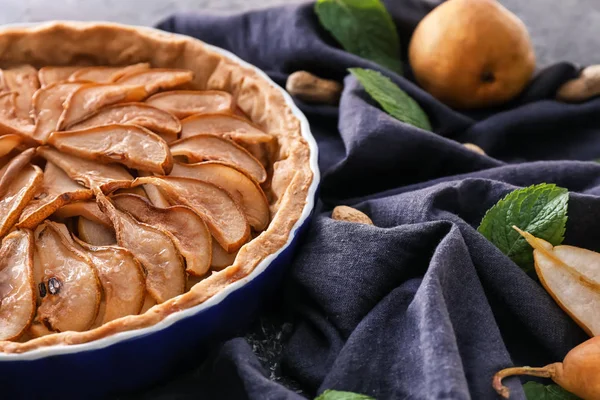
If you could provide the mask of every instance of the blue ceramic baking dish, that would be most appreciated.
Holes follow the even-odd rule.
[[[314,207],[319,179],[317,156],[317,145],[311,134],[308,122],[287,93],[276,85],[266,74],[227,51],[211,46],[205,45],[211,50],[241,65],[255,70],[261,77],[279,90],[294,115],[300,122],[302,135],[310,147],[310,162],[313,178],[302,213],[283,247],[266,257],[247,277],[228,286],[208,300],[194,307],[174,313],[155,325],[146,328],[118,333],[102,339],[83,344],[48,346],[20,354],[0,353],[0,399],[55,399],[72,399],[109,398],[155,384],[190,365],[198,365],[205,354],[216,343],[232,335],[250,323],[266,298],[277,288],[299,242],[302,233],[307,227]]]

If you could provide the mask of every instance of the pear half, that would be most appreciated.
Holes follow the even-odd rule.
[[[147,99],[146,103],[166,111],[181,119],[188,117],[195,114],[218,113],[233,113],[235,104],[232,97],[228,92],[213,90],[200,91],[186,90],[177,90],[175,91],[169,91],[156,94]]]

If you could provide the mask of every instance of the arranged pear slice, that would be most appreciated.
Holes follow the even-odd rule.
[[[146,292],[145,299],[142,308],[139,313],[139,314],[143,314],[149,310],[151,308],[157,304],[156,300],[149,294],[151,293]]]
[[[0,248],[0,340],[14,340],[18,338],[28,329],[36,310],[36,297],[33,279],[33,263],[34,245],[32,232],[27,230],[18,230],[5,237]]]
[[[182,128],[180,138],[185,139],[200,134],[212,134],[228,138],[250,144],[270,142],[274,137],[264,132],[244,118],[235,115],[219,114],[198,114],[186,118],[181,121]]]
[[[32,123],[30,118],[23,118],[18,115],[17,103],[18,93],[13,91],[13,92],[0,93],[0,131],[4,134],[15,134],[20,136],[25,140],[35,145],[35,143],[33,136],[35,125]]]
[[[117,81],[118,79],[127,74],[148,70],[151,66],[147,63],[134,64],[134,65],[114,67],[104,66],[94,66],[81,68],[71,74],[68,81],[86,81],[98,83],[112,83]]]
[[[155,68],[144,71],[140,71],[126,74],[119,78],[116,82],[126,85],[143,85],[149,95],[159,91],[172,89],[188,83],[192,81],[194,77],[194,73],[189,70],[168,69]]]
[[[8,154],[23,142],[23,138],[21,136],[13,134],[7,134],[0,137],[0,157],[3,157]]]
[[[207,272],[211,264],[212,242],[210,234],[204,221],[189,207],[177,205],[166,208],[160,208],[153,206],[146,198],[130,194],[121,194],[110,197],[115,206],[122,211],[128,213],[139,221],[171,233],[173,241],[180,253],[186,261],[186,270],[190,275],[202,276]]]
[[[33,99],[33,114],[36,122],[33,137],[41,143],[46,143],[48,136],[54,131],[58,129],[58,122],[64,110],[63,105],[66,100],[71,94],[84,85],[83,83],[73,82],[57,82],[43,87],[35,92]]]
[[[68,154],[62,153],[55,149],[45,146],[37,147],[37,153],[60,168],[72,179],[78,183],[89,188],[96,186],[104,187],[116,182],[125,182],[133,180],[133,177],[121,166],[113,164],[103,164],[89,160],[84,159]]]
[[[59,218],[65,219],[73,217],[83,217],[88,220],[105,226],[112,229],[112,224],[110,220],[99,208],[95,201],[80,201],[64,205],[56,211],[53,215]]]
[[[151,184],[159,187],[170,199],[179,204],[187,205],[195,211],[203,218],[212,234],[225,250],[229,252],[234,252],[244,244],[250,233],[249,225],[243,212],[238,205],[229,195],[226,191],[210,183],[190,178],[146,176],[137,178],[131,186]]]
[[[144,127],[160,135],[168,142],[175,141],[181,129],[181,125],[178,119],[171,114],[167,112],[143,103],[124,103],[102,108],[102,109],[85,120],[70,127],[70,130],[78,130],[105,125],[118,124],[131,124]]]
[[[100,222],[81,216],[78,219],[77,227],[79,236],[86,242],[95,246],[107,246],[116,244],[117,242],[116,236],[113,228],[107,226]]]
[[[151,184],[147,184],[142,186],[148,198],[153,205],[157,207],[166,208],[170,206],[170,203],[167,198],[157,186]],[[138,176],[142,177],[147,176],[153,176],[153,174],[143,171],[138,171]]]
[[[600,254],[589,250],[567,245],[553,246],[549,243],[515,227],[534,249],[535,269],[540,281],[544,287],[562,309],[590,335],[595,336],[600,335]]]
[[[43,173],[41,169],[34,165],[27,165],[17,176],[9,186],[5,196],[0,201],[0,237],[6,235],[18,220],[21,213],[28,203],[32,200],[42,183]]]
[[[97,318],[93,326],[99,326],[105,323],[124,316],[139,314],[143,305],[146,293],[145,274],[141,265],[135,258],[131,252],[123,248],[115,246],[94,246],[84,242],[73,236],[76,247],[89,257],[96,268],[103,290],[104,295],[101,301]]]
[[[46,221],[36,229],[35,236],[36,253],[35,275],[39,293],[40,303],[37,313],[37,319],[53,331],[84,331],[91,327],[96,318],[101,298],[101,286],[95,269],[90,259],[74,247],[64,225],[49,221]]]
[[[30,65],[23,65],[12,68],[1,70],[1,76],[4,91],[13,91],[17,93],[16,104],[16,113],[20,118],[29,119],[32,103],[32,97],[35,91],[39,89],[40,85],[38,78],[38,71]]]
[[[83,67],[79,66],[47,66],[41,68],[38,72],[38,77],[41,87],[43,88],[47,86],[58,82],[65,81],[76,71]]]
[[[216,241],[212,241],[212,254],[211,269],[219,271],[233,264],[238,253],[237,251],[233,253],[227,253]]]
[[[144,170],[160,174],[168,174],[172,168],[173,160],[167,143],[157,135],[142,127],[134,125],[120,125],[116,124],[89,128],[75,131],[56,132],[52,133],[47,142],[62,152],[90,160],[96,160],[106,163],[116,162],[131,168]]]
[[[148,94],[143,86],[137,85],[107,84],[98,84],[91,83],[83,85],[68,96],[63,105],[64,109],[58,121],[57,130],[61,130],[66,128],[85,119],[105,106],[120,103],[137,102],[145,98]]]
[[[112,203],[101,191],[95,190],[96,199],[100,208],[111,220],[115,229],[118,245],[131,251],[137,260],[143,265],[147,272],[146,283],[146,289],[159,304],[184,292],[186,279],[183,261],[174,244],[169,234],[161,229],[143,223],[138,221],[128,213],[119,210]]]
[[[223,91],[209,90],[204,91],[182,90],[169,91],[156,94],[147,99],[146,103],[170,113],[181,119],[188,117],[194,114],[219,113],[232,113],[235,105],[232,96],[228,93]]]
[[[91,199],[94,196],[92,191],[76,183],[70,178],[59,168],[50,162],[46,162],[41,188],[36,194],[33,200],[28,203],[22,213],[17,228],[24,228],[33,229],[57,210],[67,204],[75,201]]]
[[[220,161],[229,163],[248,174],[255,180],[260,183],[264,182],[267,176],[266,172],[261,163],[242,147],[227,139],[211,134],[201,134],[187,138],[179,140],[170,144],[170,148],[172,156],[185,156],[191,163],[206,161]]]
[[[19,174],[30,162],[34,157],[36,150],[33,148],[29,148],[19,154],[6,163],[0,170],[0,198],[6,195],[9,187]]]
[[[213,161],[193,164],[184,164],[176,163],[172,169],[171,176],[178,177],[184,177],[196,179],[211,183],[223,189],[239,204],[246,215],[248,222],[255,230],[260,231],[266,228],[270,220],[269,204],[262,190],[257,182],[244,173],[230,165],[221,162]]]

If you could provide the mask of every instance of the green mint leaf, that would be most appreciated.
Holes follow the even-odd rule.
[[[372,61],[399,74],[403,74],[400,58],[400,44],[395,24],[384,6],[380,0],[318,0],[315,6],[315,11],[322,26],[330,32],[346,51]]]
[[[533,253],[530,246],[521,235],[512,228],[513,225],[537,237],[545,240],[555,246],[561,244],[564,238],[569,194],[567,189],[561,188],[553,184],[544,183],[511,192],[494,206],[488,210],[477,230],[482,234],[524,270],[529,273],[533,268]]]
[[[355,68],[348,69],[360,82],[371,97],[378,102],[385,111],[393,117],[399,120],[423,129],[431,131],[431,124],[426,114],[422,109],[417,102],[395,84],[387,77],[374,70]]]
[[[333,390],[326,390],[319,396],[314,400],[376,400],[369,396],[354,393],[350,392],[337,391]]]
[[[530,382],[524,383],[523,387],[527,400],[582,400],[578,397],[557,385],[553,384],[547,386],[536,382]]]

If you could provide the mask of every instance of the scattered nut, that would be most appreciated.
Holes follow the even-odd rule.
[[[367,215],[362,212],[351,207],[345,206],[338,206],[333,209],[332,215],[332,219],[337,220],[349,222],[360,223],[369,225],[373,225],[372,221]]]
[[[557,90],[556,99],[567,102],[581,102],[600,94],[600,65],[593,65],[587,67],[582,70],[578,78],[573,79],[566,82]]]
[[[338,103],[343,87],[341,84],[335,81],[323,79],[305,71],[298,71],[293,73],[288,77],[286,85],[286,90],[292,95],[306,102],[331,104],[334,105]]]
[[[474,152],[482,155],[486,155],[485,151],[480,147],[479,146],[472,143],[464,143],[463,146],[470,150]]]

